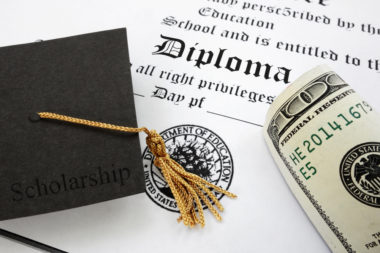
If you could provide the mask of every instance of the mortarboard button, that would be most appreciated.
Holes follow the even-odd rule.
[[[41,119],[39,115],[40,114],[34,113],[33,113],[29,115],[29,120],[33,122],[36,122],[40,120]]]

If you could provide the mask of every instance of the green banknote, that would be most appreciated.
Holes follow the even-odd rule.
[[[366,101],[361,97],[339,76],[326,66],[319,66],[303,75],[293,83],[281,94],[276,99],[269,109],[264,127],[264,136],[273,157],[290,188],[313,223],[333,252],[380,252],[380,117]]]

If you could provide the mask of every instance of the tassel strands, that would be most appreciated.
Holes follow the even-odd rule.
[[[204,211],[203,213],[202,202],[208,207],[217,220],[222,220],[218,210],[223,212],[223,207],[217,198],[211,190],[212,189],[225,195],[232,198],[236,198],[237,196],[213,184],[194,174],[188,172],[179,164],[171,158],[167,151],[163,138],[154,130],[149,130],[145,127],[138,128],[134,128],[93,121],[47,112],[39,112],[38,115],[40,119],[50,119],[68,122],[76,124],[117,131],[134,133],[143,132],[147,133],[146,142],[149,149],[155,157],[154,161],[154,165],[160,169],[173,194],[180,212],[180,216],[177,222],[183,222],[185,226],[193,227],[199,224],[203,227],[205,224]],[[214,208],[213,203],[217,207],[218,211]]]

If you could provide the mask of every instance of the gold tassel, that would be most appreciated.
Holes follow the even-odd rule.
[[[161,169],[161,171],[173,194],[180,212],[179,222],[183,221],[185,226],[193,227],[199,224],[203,227],[205,223],[204,215],[201,201],[202,200],[218,221],[222,219],[219,213],[214,207],[213,204],[221,211],[223,211],[223,207],[210,189],[214,190],[232,198],[236,198],[237,196],[213,184],[194,174],[188,172],[179,164],[171,158],[167,152],[163,138],[154,130],[149,130],[145,127],[138,128],[134,128],[93,121],[47,112],[38,112],[39,117],[43,119],[52,119],[99,128],[132,133],[144,132],[148,135],[146,138],[146,143],[149,149],[155,157],[154,161],[154,165]],[[198,211],[198,216],[196,211]]]

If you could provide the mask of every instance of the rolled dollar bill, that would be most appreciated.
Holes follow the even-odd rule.
[[[264,128],[264,136],[274,159],[292,191],[312,222],[333,252],[380,252],[380,117],[367,102],[360,97],[344,80],[326,66],[320,66],[303,75],[278,96],[268,111]]]

